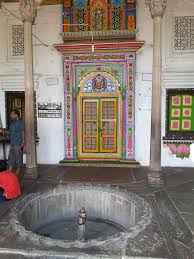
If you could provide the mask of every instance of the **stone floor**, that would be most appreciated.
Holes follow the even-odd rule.
[[[157,189],[152,189],[147,187],[146,178],[146,173],[148,169],[144,167],[136,168],[108,168],[86,167],[66,167],[55,165],[42,165],[38,167],[39,177],[37,180],[32,180],[23,178],[21,181],[22,185],[23,195],[31,192],[35,192],[40,189],[43,190],[58,184],[61,183],[81,183],[79,182],[87,183],[89,182],[97,184],[103,184],[118,185],[125,188],[131,192],[136,192],[155,199],[155,202],[161,210],[167,208],[163,208],[162,200],[165,199],[164,195],[168,195],[173,201],[175,206],[180,214],[184,219],[190,230],[194,233],[194,168],[163,168],[163,173],[166,180],[166,184],[165,188]],[[1,203],[0,204],[0,217],[2,221],[6,216],[8,211],[13,207],[17,200]],[[182,259],[191,257],[179,257],[173,256],[168,258]],[[155,193],[159,194],[156,198],[154,197]],[[0,258],[4,258],[1,254]]]
[[[166,187],[170,196],[173,200],[178,210],[190,228],[193,233],[194,233],[194,168],[188,168],[184,169],[180,168],[179,168],[172,170],[168,169],[166,173],[167,179],[167,187]]]

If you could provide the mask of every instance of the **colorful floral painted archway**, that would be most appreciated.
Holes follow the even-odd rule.
[[[96,161],[107,159],[109,160],[116,159],[122,162],[130,162],[135,160],[135,62],[136,52],[128,52],[126,53],[108,53],[68,54],[64,54],[64,116],[65,154],[64,161],[77,161],[80,159],[96,159]],[[93,152],[81,152],[83,149],[83,139],[79,141],[82,136],[83,128],[80,124],[83,118],[83,111],[91,100],[99,107],[103,107],[103,105],[111,104],[113,108],[118,111],[117,116],[119,117],[111,119],[117,119],[117,124],[121,123],[117,129],[117,148],[116,153],[114,148],[108,152],[101,152],[103,151],[101,142],[98,141],[98,149]],[[102,111],[96,115],[102,117]],[[115,143],[109,143],[114,147]],[[103,129],[98,127],[98,131]],[[96,151],[97,156],[93,155]]]

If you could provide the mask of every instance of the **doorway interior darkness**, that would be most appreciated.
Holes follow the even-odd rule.
[[[8,91],[5,93],[6,119],[6,124],[7,128],[9,128],[10,122],[10,117],[9,119],[10,113],[14,108],[20,112],[20,116],[24,121],[25,119],[25,92],[23,91]],[[37,127],[37,123],[36,106],[36,92],[34,95],[35,101],[34,99],[35,119],[35,132],[37,140],[38,142]]]
[[[16,92],[11,91],[13,92],[6,92],[5,96],[6,114],[6,125],[9,129],[10,122],[9,115],[10,117],[10,112],[14,109],[18,110],[20,112],[20,116],[24,121],[25,115],[25,97],[24,92],[14,91]]]

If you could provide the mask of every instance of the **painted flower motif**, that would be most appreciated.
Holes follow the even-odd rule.
[[[180,159],[184,159],[184,158],[189,156],[190,154],[190,147],[187,145],[183,143],[184,144],[167,144],[167,145],[169,148],[172,154],[175,154],[176,156],[182,158]]]
[[[177,149],[177,155],[182,156],[180,155],[188,156],[190,153],[190,149],[186,144],[182,144],[178,146]]]
[[[177,148],[176,150],[176,145],[174,144],[169,144],[167,145],[172,153],[172,154],[176,154]]]
[[[113,72],[116,76],[119,72],[119,71],[115,69],[114,71],[113,69]]]
[[[85,70],[81,70],[80,73],[82,76],[85,72]]]
[[[67,148],[70,149],[71,147],[71,136],[69,134],[67,137]]]
[[[106,59],[109,59],[110,55],[104,55],[105,60]]]
[[[118,56],[116,55],[112,55],[112,59],[117,59]]]
[[[101,71],[101,67],[97,67],[96,69],[97,71]]]

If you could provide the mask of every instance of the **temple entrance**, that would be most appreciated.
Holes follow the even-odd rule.
[[[135,163],[135,95],[134,97],[135,88],[134,80],[135,76],[135,52],[128,52],[120,54],[111,54],[107,55],[102,53],[96,54],[69,54],[64,56],[64,123],[64,144],[64,158],[60,163],[81,163],[81,161],[92,163],[103,161],[111,161],[115,160],[115,163]]]
[[[82,137],[82,147],[81,145],[83,156],[89,154],[91,159],[92,154],[96,157],[99,155],[105,158],[110,153],[112,158],[119,158],[119,153],[117,141],[118,137],[119,126],[118,119],[118,98],[112,97],[114,98],[98,98],[94,99],[82,98],[82,109],[80,117],[82,120],[81,139]]]
[[[80,93],[78,99],[78,106],[79,110],[78,119],[78,133],[79,131],[78,140],[78,159],[121,159],[122,128],[121,117],[122,112],[121,111],[121,96],[118,87],[118,83],[112,76],[107,73],[101,73],[91,73],[88,77],[83,79],[80,84]]]

